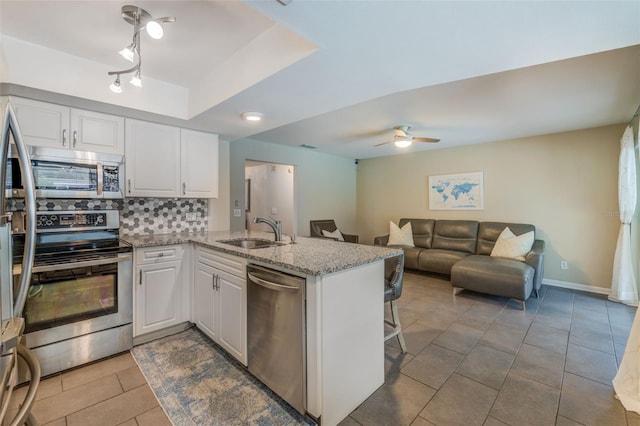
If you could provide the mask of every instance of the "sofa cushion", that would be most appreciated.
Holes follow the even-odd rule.
[[[389,238],[387,245],[400,245],[404,246],[413,247],[414,245],[413,235],[411,223],[408,223],[401,227],[400,227],[391,221],[389,222],[390,228]]]
[[[411,223],[412,228],[414,245],[417,247],[426,248],[431,248],[433,236],[435,220],[433,219],[424,219],[402,218],[399,222],[399,226],[402,227],[407,223]]]
[[[490,255],[497,239],[504,229],[508,226],[516,236],[521,235],[528,232],[533,231],[535,236],[535,226],[530,224],[499,222],[480,222],[478,228],[478,232],[476,254],[486,255]]]
[[[419,252],[418,265],[419,270],[445,274],[449,275],[454,264],[464,258],[470,255],[468,252],[464,252],[451,250],[431,249],[426,249]]]
[[[452,220],[437,220],[434,227],[434,231],[432,248],[437,249],[458,251],[471,254],[475,254],[478,228],[478,221]]]
[[[322,230],[322,233],[324,237],[336,239],[338,241],[344,241],[344,238],[341,232],[337,229],[335,231],[331,232],[330,232],[326,230]]]
[[[493,248],[490,256],[497,257],[501,257],[513,259],[520,261],[524,261],[526,256],[531,250],[534,240],[534,232],[531,231],[518,236],[514,235],[511,231],[509,227],[506,227],[500,235]]]
[[[454,265],[451,271],[451,286],[469,290],[526,301],[533,289],[534,269],[529,265],[514,260],[483,255],[472,255],[461,260]]]

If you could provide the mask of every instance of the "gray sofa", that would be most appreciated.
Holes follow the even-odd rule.
[[[490,256],[493,247],[501,232],[508,226],[516,236],[531,231],[535,231],[535,226],[528,224],[458,220],[410,219],[402,218],[399,223],[400,228],[410,221],[411,223],[415,247],[403,246],[395,246],[403,249],[405,254],[405,269],[450,275],[454,294],[463,289],[517,299],[524,310],[524,303],[533,292],[537,298],[542,282],[543,272],[544,241],[536,239],[524,262],[517,260]],[[374,238],[375,245],[387,245],[389,235]]]

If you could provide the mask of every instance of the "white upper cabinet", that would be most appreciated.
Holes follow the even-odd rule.
[[[151,197],[216,198],[218,194],[218,135],[200,132],[131,119],[127,119],[125,124],[126,134],[126,196]]]
[[[126,119],[126,133],[126,190],[126,196],[171,197],[178,197],[180,188],[180,128],[136,120]]]
[[[124,154],[124,118],[116,116],[71,108],[55,104],[14,97],[10,97],[10,102],[15,111],[23,138],[27,145],[39,146],[117,154]]]
[[[75,109],[71,109],[71,148],[84,151],[88,151],[118,154],[124,154],[124,118],[95,112]]]
[[[181,186],[182,196],[192,198],[218,198],[218,135],[190,130],[181,129]]]

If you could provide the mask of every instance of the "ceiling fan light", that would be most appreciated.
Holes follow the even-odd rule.
[[[157,20],[152,20],[148,22],[147,22],[145,26],[147,32],[149,36],[155,39],[160,39],[162,38],[164,33],[162,24],[161,23],[156,21]]]
[[[120,83],[120,78],[119,74],[116,78],[116,79],[109,87],[111,91],[118,94],[122,92],[122,89]]]
[[[135,45],[136,44],[132,43],[131,44],[120,51],[118,53],[124,58],[130,62],[133,62],[134,58],[134,53]]]
[[[411,140],[403,139],[396,139],[394,142],[395,146],[401,148],[405,148],[409,147],[412,143],[412,141]]]

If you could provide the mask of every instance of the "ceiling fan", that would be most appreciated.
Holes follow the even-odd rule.
[[[441,139],[419,137],[415,137],[408,132],[411,126],[407,125],[399,125],[394,127],[394,137],[392,141],[385,142],[375,145],[375,147],[391,143],[393,142],[397,147],[401,148],[405,148],[410,146],[414,142],[418,142],[437,143]]]

